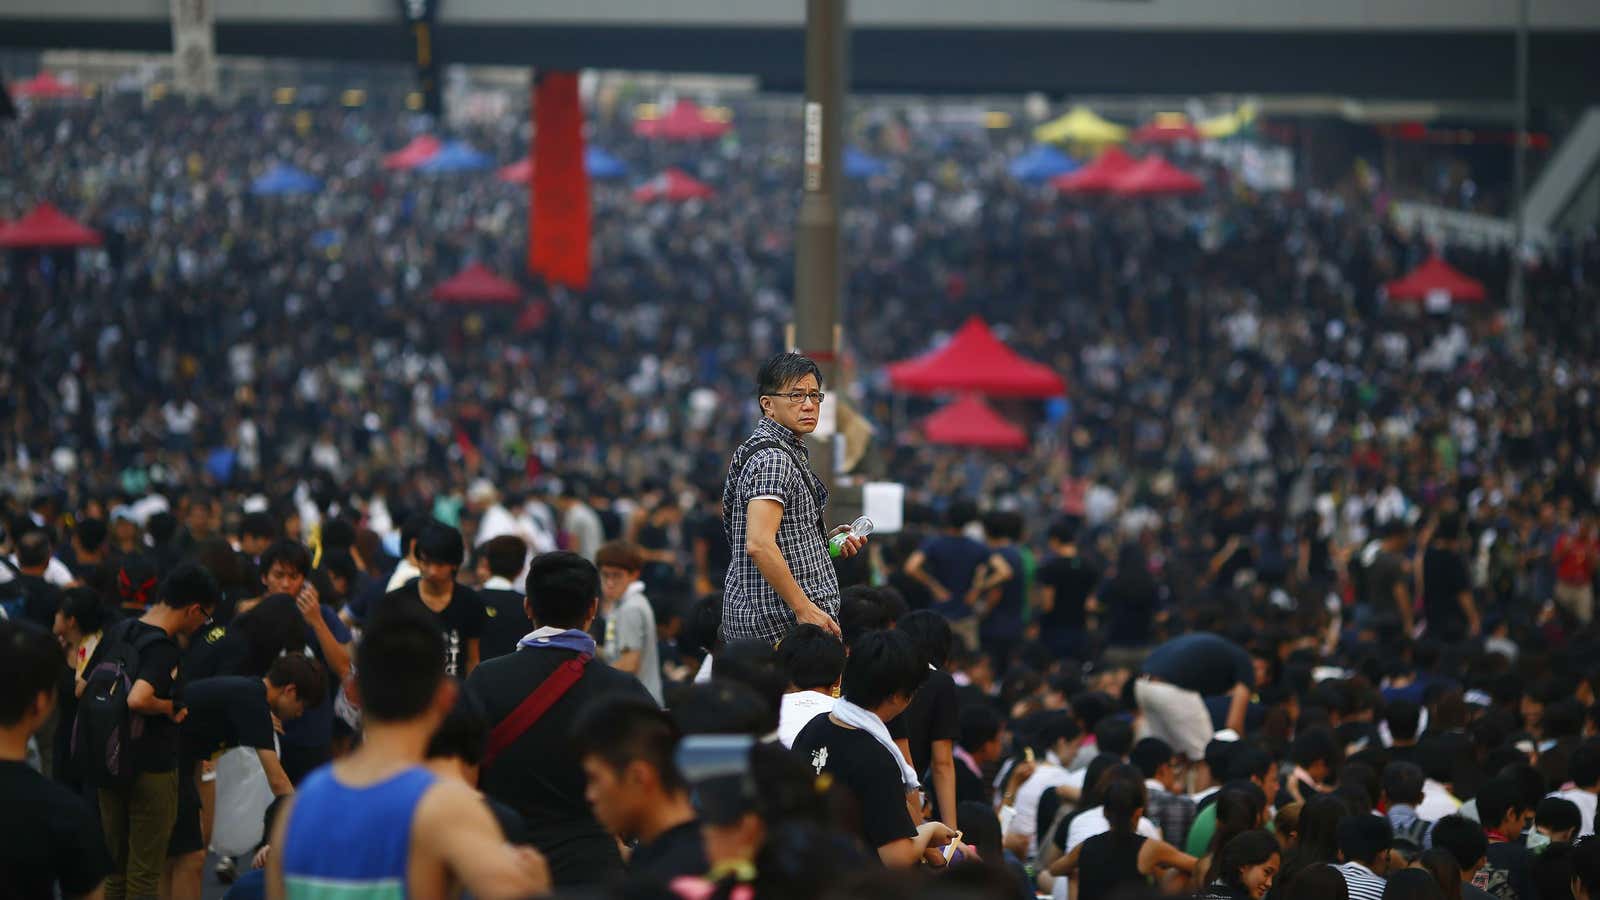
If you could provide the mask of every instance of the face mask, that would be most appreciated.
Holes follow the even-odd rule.
[[[1551,839],[1546,835],[1540,832],[1535,829],[1527,834],[1526,841],[1526,845],[1530,851],[1539,851],[1551,844]]]

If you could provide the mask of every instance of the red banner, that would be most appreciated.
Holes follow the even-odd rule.
[[[583,120],[576,72],[550,72],[539,75],[534,88],[533,117],[534,132],[533,169],[530,185],[529,269],[550,281],[583,290],[590,280],[590,227],[591,213],[588,177],[584,161]]]

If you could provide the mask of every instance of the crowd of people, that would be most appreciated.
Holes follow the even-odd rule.
[[[1382,198],[1346,184],[1261,196],[1213,169],[1202,197],[1136,203],[1070,199],[1009,179],[1005,136],[910,127],[892,115],[864,114],[858,139],[892,159],[891,172],[860,184],[846,213],[848,376],[837,386],[880,430],[865,463],[907,483],[907,527],[834,564],[843,593],[823,619],[759,638],[726,640],[720,590],[746,547],[729,545],[722,506],[729,456],[759,417],[749,375],[780,344],[792,280],[798,147],[780,123],[741,122],[735,140],[690,148],[643,142],[602,121],[593,138],[644,175],[670,163],[692,167],[720,191],[703,203],[638,206],[623,187],[595,186],[595,284],[586,292],[542,291],[543,325],[517,334],[518,311],[444,309],[426,300],[429,286],[474,259],[517,272],[523,189],[480,174],[437,176],[383,171],[378,157],[410,136],[407,120],[344,108],[122,102],[35,108],[0,135],[10,205],[52,198],[106,231],[102,252],[11,255],[0,398],[4,530],[0,571],[0,777],[6,781],[0,880],[23,895],[200,896],[216,813],[218,756],[243,747],[274,796],[256,852],[223,864],[235,895],[414,896],[666,891],[685,896],[1200,896],[1585,900],[1600,887],[1594,813],[1600,782],[1593,595],[1600,552],[1598,241],[1575,239],[1530,262],[1525,320],[1471,310],[1411,315],[1379,300],[1379,286],[1427,252],[1382,217]],[[1030,423],[1032,451],[998,456],[931,447],[906,427],[881,370],[977,310],[1019,349],[1069,375],[1069,402],[1007,410]],[[313,198],[254,197],[249,178],[276,158],[326,179]],[[517,124],[466,135],[507,162],[527,145]],[[1499,285],[1507,254],[1450,249],[1453,263]]]

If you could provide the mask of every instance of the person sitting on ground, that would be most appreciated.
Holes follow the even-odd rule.
[[[791,747],[799,732],[816,716],[832,711],[845,664],[845,649],[839,638],[815,625],[803,624],[796,626],[777,648],[778,658],[790,684],[781,701],[778,733],[779,741],[786,747]]]
[[[1087,839],[1054,863],[1049,870],[1053,875],[1071,876],[1069,886],[1072,900],[1108,897],[1124,886],[1142,884],[1152,878],[1162,885],[1164,892],[1181,892],[1195,867],[1196,859],[1164,841],[1136,833],[1135,829],[1144,812],[1147,792],[1142,782],[1122,778],[1107,788],[1103,806],[1110,830]],[[1176,877],[1162,877],[1166,869],[1178,873]]]
[[[1210,883],[1196,895],[1197,900],[1262,900],[1271,889],[1280,864],[1279,843],[1270,832],[1263,830],[1251,830],[1236,836],[1219,852]]]
[[[1338,826],[1339,850],[1343,863],[1337,867],[1345,879],[1351,900],[1383,900],[1385,879],[1389,872],[1389,851],[1393,844],[1393,831],[1387,820],[1376,815],[1361,814],[1343,817]]]

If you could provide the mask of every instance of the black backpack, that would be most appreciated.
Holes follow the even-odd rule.
[[[164,632],[146,630],[130,641],[128,636],[138,620],[125,620],[108,629],[96,657],[95,665],[85,676],[85,689],[80,698],[71,738],[71,759],[77,771],[86,783],[99,787],[116,787],[131,783],[138,773],[133,756],[135,747],[144,735],[144,716],[132,712],[128,706],[128,697],[139,670],[141,653],[157,642],[168,639]]]

